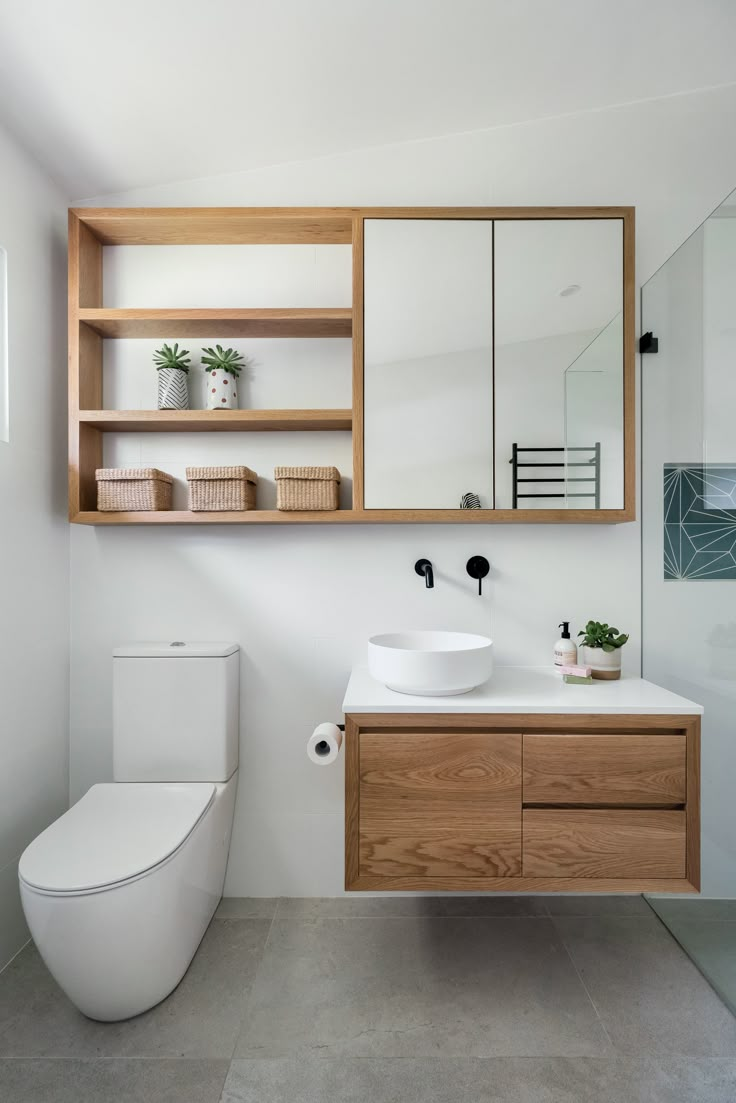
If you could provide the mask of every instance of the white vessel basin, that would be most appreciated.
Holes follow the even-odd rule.
[[[397,692],[423,696],[441,696],[463,694],[486,682],[492,674],[492,640],[481,635],[444,631],[414,631],[378,635],[369,639],[368,646],[369,669],[373,678]]]

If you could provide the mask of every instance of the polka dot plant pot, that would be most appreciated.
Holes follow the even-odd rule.
[[[215,369],[207,373],[207,408],[211,410],[220,409],[238,409],[237,393],[239,381],[236,377],[220,369]]]

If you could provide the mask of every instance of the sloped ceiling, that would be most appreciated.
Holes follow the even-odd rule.
[[[0,118],[63,186],[71,198],[194,177],[207,176],[373,146],[499,126],[686,92],[736,81],[736,4],[729,0],[350,0],[57,0],[0,0]]]

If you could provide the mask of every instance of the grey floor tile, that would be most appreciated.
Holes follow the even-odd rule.
[[[650,916],[652,911],[643,897],[639,895],[561,895],[544,897],[549,916]]]
[[[0,1099],[15,1103],[219,1103],[229,1065],[228,1061],[188,1060],[96,1060],[92,1061],[35,1059],[0,1059]]]
[[[736,900],[716,900],[702,899],[696,896],[673,898],[648,898],[648,903],[666,924],[671,920],[682,920],[705,922],[709,921],[730,922],[736,922]]]
[[[259,918],[270,919],[274,916],[278,902],[278,898],[247,898],[227,897],[222,899],[215,914],[215,919],[228,918],[238,919],[247,918]]]
[[[304,1057],[299,1060],[233,1060],[221,1103],[419,1103],[549,1103],[727,1103],[736,1097],[736,1062],[713,1060],[645,1060],[615,1058],[365,1059]]]
[[[276,918],[254,986],[236,1056],[251,1057],[285,1056],[313,1052],[326,1056],[547,1055],[596,1055],[610,1052],[610,1044],[550,919],[521,920],[500,918],[379,918],[362,922],[342,918],[301,920]]]
[[[730,921],[721,922],[712,920],[702,922],[673,919],[667,925],[670,932],[714,988],[732,1012],[736,1013],[736,924]]]
[[[279,918],[294,917],[307,919],[340,917],[345,918],[402,917],[424,916],[447,917],[531,917],[547,915],[544,898],[532,896],[508,896],[489,894],[482,896],[438,896],[434,897],[381,895],[380,897],[357,894],[351,896],[332,898],[283,898],[279,901],[277,914]]]
[[[555,923],[599,1012],[607,1032],[617,1050],[626,1054],[653,1055],[669,1053],[697,1056],[736,1056],[736,1020],[658,919],[653,915],[649,918],[555,918]]]
[[[3,973],[0,988],[0,1057],[183,1057],[230,1058],[239,1033],[248,995],[267,940],[270,920],[224,920],[211,923],[189,969],[179,986],[166,1000],[148,1012],[121,1023],[96,1023],[85,1018],[67,999],[50,976],[33,945],[22,952]]]

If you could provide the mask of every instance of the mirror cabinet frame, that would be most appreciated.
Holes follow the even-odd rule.
[[[617,523],[635,520],[636,468],[635,411],[635,216],[633,207],[399,207],[395,208],[362,208],[354,214],[353,225],[353,510],[361,514],[361,519],[378,523]],[[473,220],[490,221],[617,219],[622,221],[623,276],[622,297],[623,323],[623,507],[618,509],[529,508],[459,509],[365,508],[364,386],[365,382],[364,347],[364,222],[369,219]]]
[[[356,207],[78,208],[69,210],[69,518],[78,524],[181,524],[524,523],[615,523],[635,520],[635,382],[634,209],[630,207]],[[623,399],[624,501],[621,509],[366,509],[364,497],[364,232],[366,219],[483,220],[620,219],[623,227]],[[339,510],[283,512],[273,509],[210,512],[172,511],[105,512],[96,510],[95,470],[103,465],[103,439],[105,432],[197,432],[227,431],[352,431],[353,507]],[[220,336],[352,338],[352,404],[350,409],[201,411],[107,410],[103,404],[103,340],[124,337],[199,338]],[[338,245],[352,246],[352,303],[341,307],[294,308],[140,309],[104,307],[102,246],[226,245],[265,244]]]

